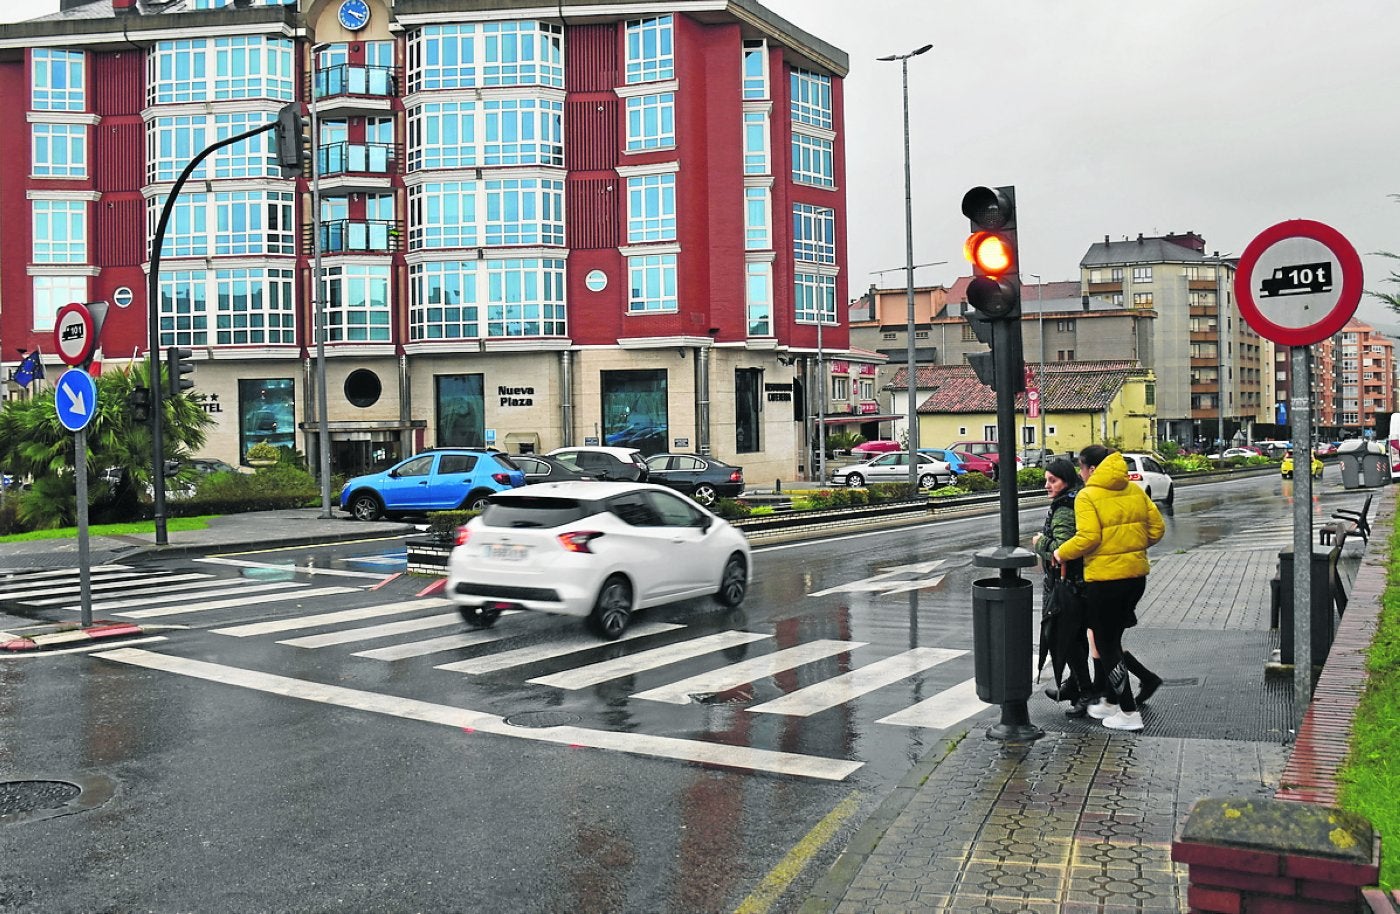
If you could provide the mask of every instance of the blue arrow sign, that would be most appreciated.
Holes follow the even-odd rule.
[[[95,382],[85,370],[72,368],[62,373],[55,386],[55,407],[58,419],[67,430],[74,432],[82,431],[90,422],[97,410],[97,390]]]

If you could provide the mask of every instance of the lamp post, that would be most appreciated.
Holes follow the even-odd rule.
[[[329,45],[319,44],[311,48],[311,161],[312,173],[313,269],[312,301],[316,350],[316,386],[318,433],[318,458],[322,505],[321,519],[332,518],[330,495],[330,442],[325,354],[326,325],[324,310],[324,294],[321,255],[321,214],[318,99],[318,54]]]
[[[1045,463],[1047,445],[1046,438],[1046,404],[1044,396],[1045,330],[1045,318],[1043,306],[1043,276],[1033,273],[1026,273],[1037,281],[1037,297],[1039,332],[1039,354],[1037,370],[1037,390],[1040,396],[1038,407],[1039,415],[1039,433],[1038,446],[1041,451],[1041,465]]]
[[[918,440],[916,378],[914,276],[914,255],[913,250],[908,77],[908,58],[924,54],[933,47],[930,43],[905,54],[884,56],[876,59],[884,62],[897,61],[901,62],[903,109],[904,173],[906,231],[907,359],[908,388],[907,393],[909,479],[911,490],[917,490],[918,466],[917,462]]]

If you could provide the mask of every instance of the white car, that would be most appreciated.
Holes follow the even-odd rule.
[[[1144,453],[1126,452],[1122,454],[1128,467],[1129,479],[1143,489],[1150,498],[1168,505],[1174,504],[1174,483],[1156,456]]]
[[[494,495],[482,513],[460,529],[451,557],[445,593],[457,603],[465,621],[479,628],[492,625],[503,610],[527,610],[587,618],[604,639],[620,637],[636,610],[705,595],[730,608],[742,604],[751,575],[750,547],[744,536],[730,524],[679,493],[661,486],[641,483],[590,481],[539,484]]]
[[[900,482],[909,480],[909,456],[907,452],[895,452],[881,455],[857,464],[836,469],[830,475],[831,484],[851,487],[860,487],[872,482]],[[954,476],[950,464],[923,453],[917,455],[919,460],[917,483],[920,488],[931,488],[953,482]]]

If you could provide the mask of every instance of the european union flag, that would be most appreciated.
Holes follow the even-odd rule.
[[[14,374],[13,379],[16,384],[26,387],[36,379],[41,379],[45,377],[40,351],[36,349],[24,357]]]

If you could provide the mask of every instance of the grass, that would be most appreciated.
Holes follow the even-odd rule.
[[[1353,726],[1349,755],[1338,776],[1342,786],[1340,804],[1344,809],[1364,815],[1382,837],[1383,846],[1400,840],[1400,754],[1395,750],[1400,744],[1400,537],[1392,530],[1390,543],[1389,574],[1376,633],[1368,653],[1368,683],[1359,705]],[[1388,890],[1400,886],[1400,855],[1392,851],[1382,855],[1379,883]]]
[[[154,520],[127,523],[98,525],[90,525],[88,531],[90,536],[108,536],[154,534]],[[64,527],[0,536],[0,544],[11,542],[24,542],[54,539],[66,539],[77,538],[77,527]],[[167,518],[166,525],[168,531],[175,532],[203,529],[208,526],[208,522],[213,516]]]

